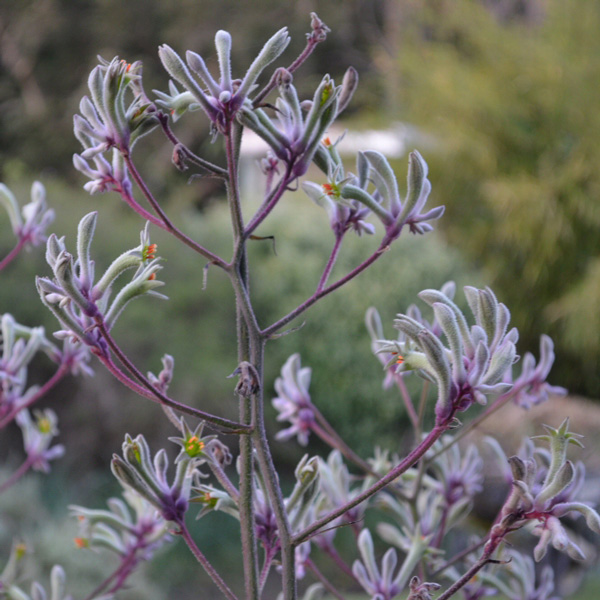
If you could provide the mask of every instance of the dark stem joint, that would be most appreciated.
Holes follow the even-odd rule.
[[[239,380],[235,390],[236,394],[244,398],[249,398],[260,391],[260,377],[255,367],[250,363],[244,360],[231,375],[239,375]]]

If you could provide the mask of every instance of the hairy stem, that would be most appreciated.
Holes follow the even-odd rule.
[[[236,596],[200,550],[191,536],[184,522],[178,522],[179,532],[185,541],[188,547],[209,576],[225,596],[229,600],[237,600]]]
[[[37,456],[31,455],[26,458],[26,459],[20,466],[17,470],[12,473],[10,477],[1,484],[0,485],[0,494],[7,490],[15,484],[32,466]]]
[[[152,384],[127,357],[109,333],[102,319],[98,318],[96,322],[99,329],[107,343],[119,360],[142,386],[132,381],[119,370],[109,358],[99,356],[100,359],[110,371],[114,375],[123,383],[139,394],[153,401],[170,407],[180,412],[203,419],[209,423],[239,432],[247,433],[252,429],[247,425],[231,421],[228,419],[207,413],[199,409],[177,402],[155,388]]]
[[[173,224],[158,203],[137,170],[128,153],[124,153],[123,156],[128,169],[143,195],[159,217],[162,223],[161,227],[168,231],[190,248],[204,257],[214,264],[222,268],[226,268],[226,262],[218,256],[194,241],[177,228]],[[156,225],[156,218],[148,219]]]
[[[28,240],[26,237],[20,237],[17,243],[14,248],[10,251],[0,263],[0,271],[7,267],[18,255],[26,244]]]
[[[293,537],[293,543],[297,545],[308,539],[326,525],[369,498],[393,481],[406,471],[421,458],[427,451],[443,434],[448,428],[448,424],[440,424],[435,426],[432,430],[413,451],[408,454],[398,465],[387,474],[366,490],[348,502],[332,511],[319,519]]]
[[[316,289],[316,293],[321,292],[325,286],[333,268],[337,259],[340,250],[344,235],[344,233],[340,233],[335,235],[335,243],[328,260],[322,275]]]
[[[292,311],[262,331],[262,333],[265,337],[269,337],[296,318],[319,300],[342,286],[353,279],[372,264],[385,252],[389,249],[389,241],[385,237],[377,250],[368,258],[346,275],[334,283],[324,288],[320,291],[315,291],[315,293]]]
[[[49,379],[24,403],[20,404],[12,410],[0,420],[0,429],[3,428],[12,421],[21,410],[30,406],[44,396],[68,373],[69,369],[66,364],[61,364],[50,379]]]
[[[244,234],[244,227],[238,183],[238,169],[236,136],[231,124],[225,138],[228,172],[227,193],[234,238],[233,258],[228,272],[234,289],[236,301],[236,323],[239,365],[250,360],[250,348],[248,326],[251,312],[248,291],[248,273]],[[253,484],[254,480],[254,444],[251,436],[244,436],[240,441],[240,451],[239,466],[240,474],[238,504],[246,596],[248,600],[258,600],[260,593],[257,540],[256,542]],[[256,426],[252,407],[251,393],[239,393],[240,411],[240,421],[253,428]]]

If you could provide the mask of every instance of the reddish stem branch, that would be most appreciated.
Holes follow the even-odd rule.
[[[408,454],[398,465],[387,474],[366,490],[348,502],[332,511],[319,519],[299,533],[295,535],[292,541],[295,546],[308,539],[320,529],[345,513],[352,508],[360,504],[388,485],[406,471],[421,458],[422,458],[427,451],[443,434],[448,429],[448,425],[444,423],[436,426],[413,451]]]
[[[0,494],[5,491],[11,487],[30,469],[34,462],[37,456],[30,455],[27,458],[16,471],[14,471],[10,477],[2,484],[0,486]]]
[[[166,405],[180,412],[200,418],[210,423],[241,433],[250,433],[251,427],[208,413],[173,400],[155,388],[151,383],[127,357],[109,333],[104,322],[100,318],[96,322],[102,335],[119,360],[138,381],[141,386],[132,381],[118,369],[109,368],[111,361],[100,356],[99,358],[120,381],[141,395],[155,402]]]
[[[389,247],[387,238],[385,238],[377,249],[373,254],[345,276],[320,291],[315,291],[315,293],[292,311],[262,331],[262,335],[267,338],[289,323],[305,311],[319,300],[350,281],[376,261]]]
[[[207,259],[212,263],[223,268],[227,267],[226,261],[194,241],[173,225],[152,194],[133,163],[129,154],[124,153],[123,156],[128,169],[143,195],[160,218],[158,221],[155,217],[147,219],[158,225],[172,234],[186,245]]]
[[[237,600],[236,596],[227,585],[208,560],[200,550],[191,536],[184,522],[177,522],[180,529],[179,532],[185,541],[192,553],[212,580],[225,596],[229,600]]]
[[[0,263],[0,272],[5,268],[16,258],[27,242],[29,240],[25,237],[21,237],[15,246]]]
[[[36,402],[47,393],[68,373],[69,369],[65,364],[61,364],[55,373],[38,389],[36,393],[31,396],[26,402],[17,406],[0,421],[0,429],[3,428],[12,421],[21,410],[30,406]]]

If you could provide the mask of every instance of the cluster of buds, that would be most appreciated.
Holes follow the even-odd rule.
[[[454,287],[447,286],[444,292],[436,290],[425,290],[418,296],[433,308],[435,319],[432,324],[421,317],[420,311],[415,307],[407,314],[399,314],[393,324],[401,332],[397,341],[379,340],[379,351],[392,358],[397,373],[414,370],[438,386],[436,413],[438,424],[449,422],[456,412],[465,410],[475,402],[485,404],[489,395],[496,396],[512,391],[512,366],[518,359],[515,346],[519,332],[514,328],[508,330],[510,313],[489,288],[482,290],[466,286],[464,290],[468,305],[474,317],[475,324],[469,327],[466,317],[452,299]],[[536,389],[545,391],[539,376],[547,374],[551,366],[552,354],[546,351],[541,370],[528,369],[523,376],[531,377],[531,381],[519,380],[519,389]],[[441,335],[447,339],[448,347],[442,342]]]
[[[71,506],[70,509],[79,522],[80,534],[74,541],[79,548],[106,549],[117,554],[125,567],[119,572],[122,583],[136,567],[139,561],[149,561],[157,549],[170,540],[168,524],[150,503],[131,489],[126,489],[123,494],[125,501],[119,498],[110,498],[107,503],[109,510],[87,508],[79,506]]]
[[[345,176],[337,153],[331,151],[320,153],[326,160],[325,164],[329,179],[323,187],[311,182],[303,183],[303,189],[313,200],[326,205],[332,200],[356,208],[358,203],[376,215],[385,227],[387,237],[390,241],[396,239],[405,225],[414,233],[423,234],[432,230],[432,226],[427,222],[439,219],[445,210],[443,206],[423,212],[426,203],[431,190],[431,184],[427,178],[428,168],[426,162],[416,150],[409,154],[406,198],[402,201],[395,174],[385,156],[374,150],[359,152],[357,158],[357,174]]]
[[[165,450],[161,448],[152,461],[150,450],[144,437],[140,435],[133,439],[128,434],[122,446],[123,458],[115,454],[111,464],[112,472],[121,484],[137,493],[159,511],[162,518],[166,521],[170,521],[181,524],[188,508],[194,475],[197,468],[197,461],[186,453],[182,453],[176,465],[176,473],[173,483],[169,484],[167,480],[168,458]]]
[[[36,281],[38,291],[43,302],[57,318],[64,329],[54,334],[60,338],[73,337],[101,354],[105,353],[98,331],[93,328],[100,318],[109,330],[127,304],[133,299],[146,294],[163,298],[155,289],[165,284],[156,279],[156,273],[162,268],[153,253],[157,247],[149,242],[148,223],[141,233],[141,245],[120,255],[108,268],[99,280],[94,284],[94,263],[90,255],[90,248],[96,224],[97,213],[93,212],[83,217],[78,226],[77,247],[77,260],[66,249],[64,238],[58,238],[53,234],[48,238],[46,259],[54,274],[54,278],[38,277]],[[113,284],[120,275],[131,269],[135,269],[132,280],[123,286],[109,304]]]
[[[280,95],[275,103],[278,125],[272,121],[264,109],[247,106],[243,107],[240,114],[240,122],[253,131],[268,143],[277,158],[289,166],[294,175],[299,176],[304,175],[317,153],[322,157],[324,148],[322,141],[327,130],[344,107],[339,103],[342,98],[348,103],[356,86],[357,80],[356,73],[352,68],[345,77],[343,85],[336,87],[329,75],[325,75],[314,93],[312,101],[300,102],[297,92],[292,83],[293,79],[291,73],[281,68],[276,76]]]
[[[80,103],[81,115],[74,116],[74,133],[85,149],[81,154],[75,154],[73,160],[74,166],[91,180],[83,187],[92,194],[112,190],[120,191],[129,188],[130,184],[122,155],[128,154],[136,141],[155,127],[158,123],[155,113],[155,107],[147,98],[142,86],[142,64],[138,61],[130,64],[115,57],[110,62],[100,59],[100,64],[93,69],[87,81],[91,97],[84,96]],[[113,153],[111,163],[104,157],[104,153],[111,149]],[[133,98],[127,107],[128,97]],[[94,166],[90,166],[89,160],[93,161]]]
[[[533,527],[532,533],[540,538],[534,550],[534,559],[539,562],[545,555],[550,544],[558,551],[564,551],[574,560],[583,560],[585,556],[582,550],[568,535],[559,518],[569,513],[578,513],[583,515],[589,528],[596,533],[600,533],[600,517],[594,509],[583,502],[576,500],[584,481],[584,468],[580,463],[577,467],[566,457],[568,445],[573,444],[582,447],[579,435],[568,431],[569,422],[567,418],[557,429],[544,425],[547,434],[533,438],[547,441],[550,446],[550,454],[536,453],[547,457],[549,464],[540,466],[533,456],[533,452],[525,459],[515,456],[508,459],[512,473],[512,487],[511,492],[502,509],[502,520],[493,528],[488,545],[496,544],[499,537],[503,536],[507,531],[527,525]]]
[[[19,205],[14,195],[8,187],[0,183],[0,202],[7,211],[14,234],[22,244],[28,243],[32,246],[37,246],[46,240],[45,230],[54,219],[54,210],[47,208],[45,188],[40,182],[34,182],[31,189],[31,202],[27,203],[19,212]]]
[[[187,50],[186,57],[187,64],[172,48],[165,44],[159,47],[159,55],[164,67],[171,77],[183,86],[187,92],[179,93],[175,85],[170,85],[170,95],[158,92],[159,99],[157,103],[172,112],[177,118],[187,109],[202,109],[208,116],[216,132],[224,133],[227,126],[246,102],[249,95],[254,91],[256,82],[263,70],[280,56],[290,41],[287,28],[282,28],[268,40],[252,63],[242,79],[233,79],[231,71],[231,35],[225,31],[218,31],[215,40],[220,73],[219,82],[212,76],[201,56],[194,52]]]

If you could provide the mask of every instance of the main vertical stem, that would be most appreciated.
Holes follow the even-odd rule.
[[[258,553],[255,532],[255,521],[253,497],[253,441],[251,436],[244,435],[240,437],[240,457],[239,508],[246,600],[259,600]],[[234,233],[234,259],[231,276],[242,287],[247,290],[248,281],[245,249],[244,228],[241,210],[238,185],[238,165],[233,130],[225,136],[229,179],[227,191]],[[236,317],[238,348],[238,364],[250,360],[250,350],[248,326],[244,317],[240,297],[240,290],[236,289]],[[252,398],[239,394],[239,404],[240,422],[253,426]]]
[[[264,424],[263,392],[264,356],[265,337],[260,332],[250,301],[248,269],[246,250],[246,236],[241,209],[238,182],[236,143],[235,131],[230,131],[226,137],[226,145],[229,173],[229,202],[235,238],[234,253],[230,274],[236,297],[236,308],[238,323],[238,360],[249,362],[254,369],[257,378],[255,389],[248,399],[240,395],[241,409],[241,422],[253,425],[252,436],[244,436],[240,443],[241,460],[240,489],[240,512],[247,588],[255,590],[258,567],[254,529],[254,514],[252,508],[252,484],[253,450],[255,449],[259,467],[266,485],[268,496],[275,514],[280,540],[284,600],[296,600],[295,555],[291,531],[279,482],[269,447]],[[252,567],[246,553],[246,547],[252,541],[253,547]],[[248,583],[252,577],[252,586]]]
[[[256,333],[256,343],[251,339],[251,354],[252,362],[260,376],[260,383],[258,391],[254,396],[253,408],[255,412],[253,420],[254,428],[252,435],[255,441],[258,462],[276,518],[281,548],[281,555],[282,577],[284,600],[295,600],[297,596],[295,569],[295,549],[292,543],[292,534],[277,472],[275,468],[269,446],[264,423],[263,392],[263,362],[265,341]]]

